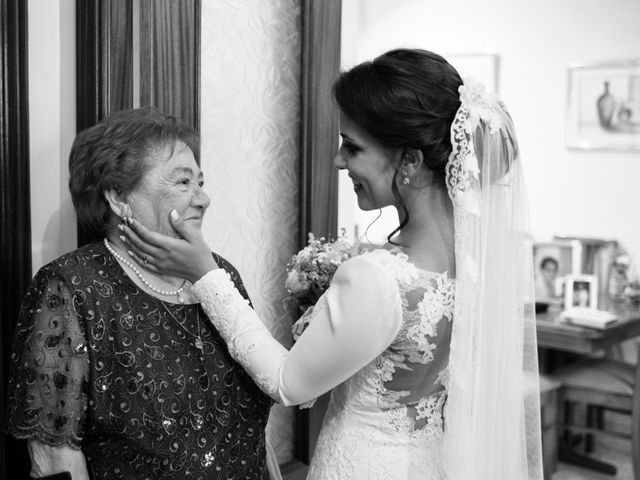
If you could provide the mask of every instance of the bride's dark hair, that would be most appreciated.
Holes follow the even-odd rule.
[[[458,89],[462,84],[461,76],[443,57],[428,51],[416,49],[396,49],[383,54],[371,61],[364,62],[341,74],[333,88],[333,95],[342,112],[386,147],[418,149],[422,152],[425,165],[444,182],[446,164],[451,151],[450,128],[460,104]],[[392,191],[404,211],[404,217],[400,225],[388,236],[389,240],[409,222],[409,215],[404,202],[396,186],[398,171],[397,167],[392,182]]]

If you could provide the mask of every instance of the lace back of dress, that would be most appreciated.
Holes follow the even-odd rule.
[[[535,318],[533,312],[533,276],[528,209],[517,143],[512,122],[504,106],[494,95],[486,94],[478,84],[466,80],[460,91],[462,104],[452,125],[451,134],[453,150],[447,166],[447,184],[454,206],[456,262],[456,297],[449,363],[448,398],[445,410],[444,464],[448,479],[485,479],[489,478],[542,479]]]
[[[440,435],[442,431],[442,409],[445,399],[445,387],[446,369],[448,360],[454,297],[454,285],[447,274],[430,274],[421,271],[417,277],[417,281],[409,285],[401,285],[400,289],[403,306],[403,325],[400,332],[388,351],[382,357],[388,370],[384,384],[384,397],[389,408],[400,408],[404,414],[397,419],[407,425],[409,431]]]

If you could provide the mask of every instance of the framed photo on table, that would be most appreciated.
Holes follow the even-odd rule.
[[[580,274],[582,250],[580,241],[570,241],[558,240],[549,242],[537,242],[533,244],[533,258],[535,285],[535,293],[536,303],[562,304],[564,296],[564,284],[566,276]]]
[[[568,148],[581,149],[630,151],[640,151],[640,59],[590,64],[571,64],[568,69],[568,97],[566,127],[566,143]]]
[[[598,291],[598,283],[596,275],[568,275],[565,281],[565,291],[564,306],[565,310],[578,307],[583,308],[597,309]]]

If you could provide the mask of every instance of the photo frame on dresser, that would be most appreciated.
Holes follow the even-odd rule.
[[[598,297],[598,301],[601,306],[606,301],[609,295],[608,288],[614,259],[619,253],[621,248],[617,239],[611,238],[593,237],[574,235],[556,235],[553,240],[570,241],[577,242],[581,245],[580,266],[575,273],[594,275],[597,277]]]
[[[565,280],[565,287],[564,306],[565,310],[573,308],[582,308],[597,309],[598,301],[598,278],[594,275],[568,275]]]
[[[534,242],[533,247],[533,260],[535,284],[535,303],[557,304],[562,305],[565,293],[565,279],[570,275],[579,275],[581,271],[582,245],[579,241],[567,240],[555,240],[544,242]]]

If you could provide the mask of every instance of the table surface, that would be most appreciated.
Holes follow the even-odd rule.
[[[640,335],[640,306],[636,306],[625,303],[608,302],[602,309],[615,313],[619,317],[616,322],[602,329],[598,329],[573,325],[560,319],[561,309],[551,307],[547,312],[536,314],[537,335],[538,347],[584,354],[591,354],[616,345],[623,341]]]

